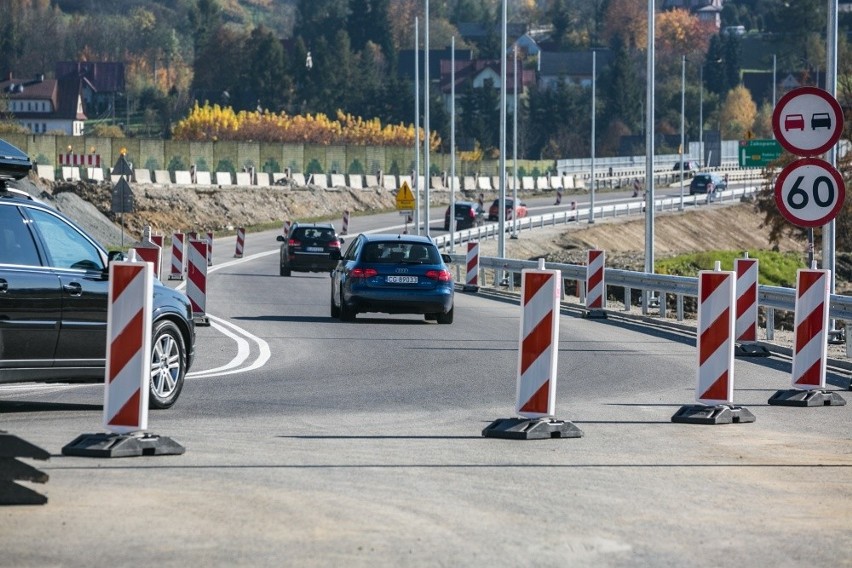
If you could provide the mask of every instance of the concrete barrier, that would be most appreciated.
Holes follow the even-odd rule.
[[[143,168],[139,168],[133,170],[133,179],[136,183],[143,184],[151,184],[152,182],[151,173],[149,169]]]
[[[305,174],[301,173],[292,173],[291,178],[293,186],[303,187],[307,186],[307,182],[305,176]]]
[[[380,187],[378,176],[371,174],[366,174],[365,177],[365,184],[367,188]]]
[[[261,187],[266,187],[270,186],[270,174],[266,172],[256,172],[257,181],[257,185]]]
[[[445,190],[447,189],[444,185],[442,176],[431,176],[431,188],[438,190]]]
[[[91,181],[100,182],[104,181],[104,173],[102,168],[98,167],[93,167],[91,168],[86,168],[86,179]]]
[[[364,176],[360,174],[348,174],[348,187],[355,189],[363,189],[364,185]]]
[[[49,181],[55,181],[55,170],[53,166],[47,165],[36,165],[37,176],[42,179]]]
[[[476,191],[477,187],[476,182],[476,178],[473,176],[464,176],[463,181],[463,190],[468,191]]]
[[[215,181],[216,185],[223,186],[229,186],[233,185],[232,177],[230,172],[215,172]]]
[[[154,183],[158,184],[167,185],[172,183],[170,173],[168,170],[154,170]]]
[[[396,191],[399,187],[396,176],[391,174],[385,174],[383,177],[383,186],[382,184],[383,189],[390,191]]]
[[[346,180],[346,176],[343,174],[331,174],[330,177],[331,178],[330,183],[330,187],[337,188],[343,188],[347,187]]]
[[[531,191],[535,189],[535,179],[531,176],[523,176],[521,179],[521,187],[523,190],[527,190]]]
[[[66,181],[80,181],[80,175],[79,168],[74,166],[62,166],[62,179]]]
[[[279,181],[287,179],[287,175],[285,173],[281,172],[273,172],[271,175],[273,185],[277,185]]]
[[[236,172],[236,185],[241,186],[249,186],[253,185],[252,180],[251,173],[247,172]]]
[[[536,189],[541,190],[549,190],[551,189],[546,176],[538,176],[536,179]]]
[[[563,189],[563,184],[562,177],[558,175],[551,177],[549,181],[552,189],[556,190]]]
[[[310,183],[321,188],[329,188],[328,182],[328,178],[326,174],[322,173],[313,173],[311,177]]]
[[[570,189],[574,189],[574,180],[573,176],[562,176],[562,182],[563,188],[567,190]]]
[[[210,171],[196,171],[196,185],[212,185],[212,180]]]
[[[186,170],[177,170],[174,172],[175,180],[175,184],[180,185],[191,185],[192,183],[191,173]]]
[[[490,177],[484,176],[480,176],[477,180],[477,189],[485,191],[489,191],[493,190]]]

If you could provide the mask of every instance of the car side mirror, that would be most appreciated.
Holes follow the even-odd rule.
[[[276,238],[277,241],[280,242],[285,242],[285,240],[284,236],[280,235],[279,234]]]
[[[338,237],[338,239],[341,245],[345,242],[345,239],[341,237]]]
[[[441,257],[442,259],[445,264],[450,264],[452,263],[452,259],[450,255],[442,252]]]

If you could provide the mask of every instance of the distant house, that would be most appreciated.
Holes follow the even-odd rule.
[[[56,62],[55,69],[55,77],[61,80],[79,78],[82,83],[82,93],[86,113],[90,116],[114,115],[116,97],[125,93],[125,64],[120,62],[104,62],[94,61],[72,62]]]
[[[430,81],[438,81],[441,71],[441,61],[445,59],[449,61],[452,57],[452,49],[448,47],[443,49],[433,49],[429,50],[429,67]],[[401,50],[398,55],[398,77],[415,81],[415,50]],[[472,50],[468,49],[455,49],[455,56],[456,61],[472,60],[473,56]],[[419,57],[420,75],[422,81],[425,62],[425,54],[423,50],[416,56]]]
[[[539,87],[544,90],[553,88],[560,83],[572,83],[586,87],[591,86],[592,76],[592,51],[568,52],[554,52],[540,51],[538,61],[538,79]],[[599,75],[611,63],[613,56],[611,50],[596,50],[596,71]]]
[[[715,29],[720,29],[721,23],[721,16],[724,6],[724,0],[664,0],[661,10],[683,9],[687,10],[697,15],[698,19],[702,22],[708,22],[715,26]]]
[[[483,88],[490,84],[493,89],[501,89],[501,64],[499,60],[465,60],[461,61],[457,59],[455,63],[455,93],[457,98],[462,95],[466,85],[470,84],[474,89]],[[450,60],[444,59],[440,61],[440,88],[448,112],[450,107],[452,83],[452,65]],[[511,58],[507,63],[507,72],[506,76],[507,86],[507,108],[512,112],[514,107],[515,81],[514,66]],[[522,97],[527,87],[535,84],[535,71],[523,69],[519,63],[518,84],[518,95]]]
[[[0,84],[0,92],[7,102],[8,110],[16,122],[34,134],[59,131],[71,136],[82,136],[84,132],[84,123],[86,119],[81,92],[81,82],[80,78],[46,79],[41,74],[30,79],[14,78],[11,73]]]
[[[523,34],[516,40],[515,45],[518,47],[519,51],[522,55],[533,56],[537,56],[540,51],[540,48],[536,40],[528,34]]]

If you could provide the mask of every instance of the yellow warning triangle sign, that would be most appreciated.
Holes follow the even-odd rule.
[[[415,198],[407,181],[403,181],[396,195],[396,206],[398,210],[407,210],[414,209],[415,205]]]

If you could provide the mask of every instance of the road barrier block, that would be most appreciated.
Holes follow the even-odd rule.
[[[341,235],[347,235],[349,226],[350,212],[346,209],[343,213]]]
[[[463,291],[472,292],[477,292],[479,289],[478,279],[479,273],[479,241],[472,241],[467,243],[466,266],[466,282],[463,288]]]
[[[794,321],[794,341],[792,371],[792,389],[777,391],[768,401],[770,405],[791,406],[841,406],[847,403],[837,392],[826,390],[826,372],[830,286],[831,274],[830,270],[808,269],[800,269],[797,274],[797,280]]]
[[[723,424],[755,422],[755,416],[747,409],[733,405],[734,379],[734,347],[736,274],[732,271],[721,271],[717,262],[715,271],[701,271],[698,276],[699,292],[697,343],[697,353],[698,359],[696,401],[700,404],[684,406],[671,418],[672,422],[698,424]]]
[[[515,412],[522,418],[498,419],[483,430],[482,436],[515,439],[572,438],[582,437],[583,432],[572,423],[555,419],[555,402],[559,332],[561,284],[561,271],[544,269],[544,259],[540,259],[538,269],[523,269],[522,274],[522,313],[521,317]]]
[[[735,336],[737,341],[735,352],[736,356],[747,357],[768,357],[771,353],[763,346],[757,344],[758,313],[758,285],[759,263],[758,259],[748,258],[747,252],[745,258],[735,259],[735,271],[737,275],[736,318]]]
[[[234,257],[237,258],[243,258],[244,251],[245,233],[245,229],[241,227],[237,228],[236,241],[236,245]]]
[[[183,280],[183,276],[185,269],[185,234],[176,231],[172,236],[172,253],[170,269],[169,280]]]
[[[208,245],[207,241],[191,240],[188,248],[187,293],[192,309],[192,315],[197,326],[210,326],[209,321],[206,315],[206,290]]]
[[[133,249],[141,260],[152,264],[154,277],[159,279],[162,272],[162,249],[152,241],[145,239],[136,245]]]

